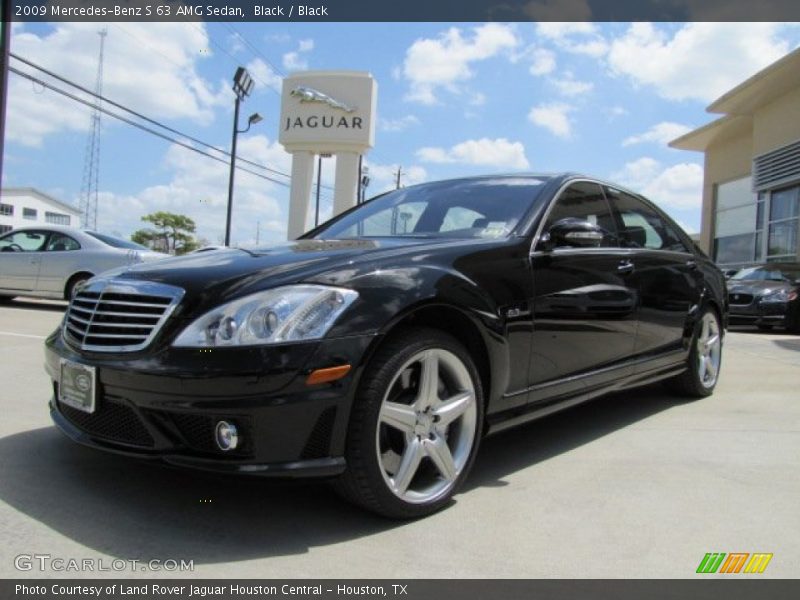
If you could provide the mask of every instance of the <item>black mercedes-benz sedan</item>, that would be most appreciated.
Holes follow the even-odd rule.
[[[792,333],[800,333],[800,263],[769,263],[768,264],[740,269],[728,282],[731,324],[755,324],[761,329],[770,329],[774,326],[784,327]]]
[[[381,195],[338,216],[293,242],[252,250],[220,250],[131,267],[94,278],[75,293],[60,328],[46,340],[46,365],[55,392],[49,406],[56,425],[75,441],[103,450],[158,459],[174,465],[227,473],[328,477],[345,497],[374,512],[401,519],[425,515],[445,506],[467,476],[483,436],[613,391],[666,379],[677,394],[699,398],[713,393],[719,374],[728,300],[723,275],[672,220],[641,195],[577,174],[488,176],[423,184]]]

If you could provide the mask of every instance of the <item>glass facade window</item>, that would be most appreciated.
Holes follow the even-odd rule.
[[[28,208],[23,208],[23,219],[30,220],[36,220],[37,216],[37,211],[36,209]]]
[[[769,208],[770,219],[766,252],[768,260],[784,259],[791,261],[797,260],[798,252],[798,216],[800,212],[800,185],[788,188],[772,191],[770,195]]]
[[[740,235],[731,236],[715,239],[714,253],[715,259],[718,264],[735,264],[752,262],[754,253],[755,241],[756,235],[753,233]]]
[[[8,232],[12,230],[12,227],[9,225],[0,225],[0,235],[1,235]]]
[[[13,205],[2,203],[0,203],[0,216],[13,216],[14,212],[14,209]]]
[[[800,223],[800,185],[775,190],[744,194],[744,189],[751,185],[750,177],[717,186],[717,209],[714,220],[715,229],[713,255],[716,262],[721,265],[739,266],[768,261],[797,261]]]
[[[45,213],[45,218],[46,222],[51,224],[69,226],[70,224],[70,216],[64,214],[49,212],[49,211]]]

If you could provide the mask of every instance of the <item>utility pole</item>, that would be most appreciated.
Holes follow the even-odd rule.
[[[398,169],[396,175],[396,189],[400,190],[400,185],[402,169],[402,166],[398,166]]]
[[[11,15],[11,0],[2,0],[2,15],[0,15],[0,130],[0,187],[2,187],[6,113],[8,89],[8,70],[10,55]]]
[[[104,47],[108,29],[104,29],[98,32],[100,39],[100,47],[95,87],[94,103],[90,120],[90,132],[85,151],[84,163],[80,197],[80,206],[82,226],[89,229],[96,229],[97,223],[99,184],[99,166],[100,156],[101,100],[103,81]]]
[[[256,236],[256,246],[258,246],[260,239],[260,221],[257,221]]]

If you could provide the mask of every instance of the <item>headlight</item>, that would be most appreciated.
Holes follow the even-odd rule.
[[[197,319],[178,336],[172,345],[180,347],[219,347],[260,345],[282,342],[318,339],[324,336],[339,316],[359,295],[352,290],[316,285],[294,285],[251,294],[213,309]]]
[[[797,291],[793,290],[780,289],[769,293],[761,298],[761,302],[766,303],[786,303],[795,300],[798,296]]]

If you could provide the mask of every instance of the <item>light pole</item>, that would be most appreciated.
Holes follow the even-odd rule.
[[[248,126],[243,130],[238,130],[239,110],[240,104],[245,98],[251,94],[254,86],[254,82],[246,69],[242,67],[238,67],[233,80],[234,81],[233,90],[236,95],[234,114],[232,140],[228,195],[226,221],[225,244],[226,247],[230,245],[230,236],[233,194],[237,140],[238,134],[248,131],[252,125],[261,122],[262,118],[257,112],[250,116],[248,120]]]

